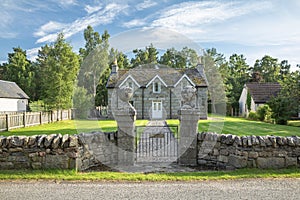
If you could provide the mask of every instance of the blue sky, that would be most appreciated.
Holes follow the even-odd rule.
[[[39,47],[54,41],[58,32],[63,32],[75,51],[84,46],[83,31],[89,24],[101,34],[106,28],[111,36],[111,45],[125,51],[135,47],[143,47],[152,43],[156,44],[154,40],[161,41],[170,40],[164,45],[159,49],[175,46],[179,39],[173,35],[181,36],[202,48],[210,48],[214,47],[228,58],[232,53],[243,54],[247,59],[248,64],[253,65],[255,60],[261,58],[267,54],[282,60],[287,59],[293,67],[300,62],[300,1],[296,0],[285,1],[281,0],[230,0],[183,1],[175,0],[144,0],[140,1],[134,0],[89,0],[85,1],[75,0],[17,0],[1,0],[0,7],[0,62],[7,61],[7,55],[15,47],[19,46],[26,50],[29,58],[33,60]],[[153,36],[146,39],[140,37],[146,32]],[[150,31],[155,29],[163,30],[158,35]],[[128,48],[123,49],[117,45],[121,43]],[[136,42],[139,37],[140,43]]]

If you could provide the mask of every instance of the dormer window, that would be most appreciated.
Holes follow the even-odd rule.
[[[153,93],[160,93],[161,91],[161,83],[159,82],[153,82]]]
[[[128,83],[128,87],[132,88],[133,90],[133,84],[130,80]]]

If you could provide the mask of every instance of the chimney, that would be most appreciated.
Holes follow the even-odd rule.
[[[200,55],[198,58],[198,62],[196,67],[200,74],[203,75],[204,75],[204,65],[202,63],[202,58]]]
[[[117,60],[115,57],[114,63],[113,61],[111,68],[112,66],[112,70],[111,73],[118,73],[118,67]]]

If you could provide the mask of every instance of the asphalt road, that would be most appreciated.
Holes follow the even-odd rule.
[[[135,183],[88,182],[84,183],[66,182],[57,183],[40,181],[36,182],[0,182],[0,200],[21,200],[25,199],[36,200],[61,200],[72,200],[81,199],[79,200],[92,199],[137,199],[141,200],[146,199],[166,199],[170,200],[181,199],[241,199],[270,199],[275,200],[286,199],[300,199],[300,179],[256,179],[252,180],[218,181],[184,182],[157,182]]]

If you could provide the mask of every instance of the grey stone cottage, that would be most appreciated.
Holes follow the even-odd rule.
[[[207,82],[204,74],[203,65],[199,64],[197,68],[177,69],[158,64],[148,64],[130,69],[118,69],[116,62],[112,66],[112,70],[106,86],[108,90],[108,114],[109,118],[113,118],[113,110],[118,107],[119,102],[117,93],[119,88],[126,86],[130,87],[134,90],[132,101],[130,102],[135,108],[137,112],[136,119],[174,119],[178,118],[178,111],[181,106],[181,90],[186,86],[194,86],[197,91],[196,101],[195,103],[196,107],[199,107],[201,113],[200,118],[205,119],[207,118]]]

